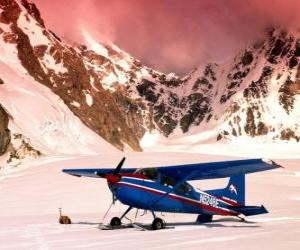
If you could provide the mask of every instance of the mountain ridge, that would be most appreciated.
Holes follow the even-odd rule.
[[[1,53],[2,61],[21,72],[30,75],[37,82],[51,89],[85,125],[119,149],[142,151],[140,143],[146,133],[158,132],[166,137],[171,137],[176,133],[197,135],[197,131],[216,130],[210,137],[210,142],[235,140],[236,137],[257,137],[261,141],[294,140],[299,141],[300,135],[298,122],[299,115],[296,108],[299,103],[298,89],[300,72],[299,67],[300,45],[299,34],[295,35],[279,29],[269,29],[265,40],[256,42],[242,50],[239,54],[230,58],[224,63],[210,63],[194,70],[185,77],[179,77],[174,74],[165,74],[149,68],[112,44],[100,44],[88,32],[82,31],[87,44],[75,46],[68,44],[51,31],[47,29],[38,9],[34,4],[27,1],[1,0],[0,6],[2,10],[0,18]],[[271,112],[273,106],[277,108],[277,112]]]

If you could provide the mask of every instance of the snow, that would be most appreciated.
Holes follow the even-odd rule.
[[[242,138],[236,138],[232,135],[228,136],[230,140],[237,144],[239,143],[241,139],[245,142],[262,144],[280,140],[280,131],[286,128],[292,129],[296,134],[299,129],[297,122],[300,113],[299,109],[294,108],[288,115],[279,102],[279,88],[289,76],[295,79],[296,69],[285,71],[282,69],[286,69],[287,59],[283,59],[276,65],[269,63],[264,55],[265,51],[254,50],[251,46],[248,48],[254,52],[254,60],[250,66],[250,72],[243,80],[238,88],[233,90],[238,92],[226,103],[220,103],[221,96],[227,91],[226,84],[230,81],[227,77],[229,73],[233,74],[239,71],[235,68],[244,52],[242,52],[236,57],[230,57],[216,65],[212,66],[216,76],[216,81],[211,81],[214,87],[210,91],[213,95],[211,101],[212,112],[213,116],[209,122],[203,121],[199,126],[192,126],[186,134],[176,130],[170,137],[172,138],[171,143],[178,138],[183,137],[186,139],[189,135],[188,141],[191,143],[197,142],[199,144],[216,142],[217,135],[224,131],[228,131],[231,135],[232,127],[229,123],[234,123],[232,117],[237,115],[241,119],[239,124],[242,129]],[[269,66],[274,69],[270,83],[267,97],[263,98],[254,98],[247,102],[243,96],[243,91],[251,82],[256,81],[261,77],[262,70],[265,66]],[[261,118],[256,117],[256,122],[262,121],[268,126],[274,127],[275,131],[262,136],[258,136],[253,140],[250,136],[245,134],[243,127],[245,126],[247,117],[245,110],[252,105],[258,105],[259,109],[257,113],[261,113]],[[171,90],[181,98],[193,93],[192,87],[198,77],[203,76],[205,67],[203,65],[184,78],[187,80],[185,84]],[[233,115],[228,112],[228,108],[234,101],[241,109]],[[295,100],[294,107],[300,106],[300,95],[294,95]],[[277,77],[280,74],[282,75],[278,81]],[[160,101],[165,98],[160,97]],[[237,131],[237,126],[234,127]],[[269,46],[267,43],[265,46]]]
[[[9,124],[11,130],[16,133],[20,133],[31,139],[33,145],[43,153],[66,154],[94,154],[101,151],[107,152],[116,150],[108,143],[103,140],[99,136],[83,125],[81,121],[76,117],[72,113],[59,97],[54,94],[46,87],[35,82],[32,78],[21,73],[17,69],[13,69],[0,61],[0,67],[1,77],[6,83],[0,86],[0,99],[2,104],[14,119]]]
[[[146,132],[142,141],[142,149],[149,151],[154,151],[158,149],[165,151],[186,151],[207,153],[210,148],[213,149],[216,142],[219,134],[224,131],[230,132],[225,140],[231,141],[229,146],[225,141],[222,147],[226,152],[224,154],[230,153],[231,149],[238,147],[242,144],[251,145],[251,153],[247,153],[248,148],[245,150],[241,147],[242,155],[246,156],[252,153],[256,155],[265,154],[275,156],[283,150],[285,155],[289,157],[292,151],[298,154],[296,139],[292,139],[289,141],[280,141],[281,131],[285,129],[291,129],[297,136],[299,133],[299,127],[298,122],[300,115],[300,109],[295,108],[300,105],[300,95],[295,95],[294,107],[290,113],[288,114],[279,101],[280,94],[279,89],[289,76],[294,79],[297,69],[286,70],[287,59],[283,59],[276,65],[270,64],[265,56],[265,50],[257,51],[252,48],[254,60],[250,67],[250,72],[243,80],[238,88],[233,90],[238,91],[227,103],[220,103],[221,96],[227,91],[226,85],[229,81],[228,76],[229,73],[233,74],[239,71],[235,68],[244,52],[242,52],[236,57],[230,57],[223,61],[211,66],[216,74],[216,81],[210,81],[213,85],[208,94],[211,95],[212,117],[209,122],[206,121],[207,115],[199,125],[190,127],[188,133],[182,133],[179,124],[168,138],[161,136],[159,131]],[[163,86],[158,86],[164,90],[164,94],[159,95],[158,103],[168,103],[168,97],[169,93],[174,93],[178,96],[179,100],[193,93],[193,86],[197,79],[204,75],[205,65],[202,65],[185,77],[186,83],[171,89]],[[244,98],[243,91],[251,82],[259,80],[262,73],[262,69],[266,66],[270,66],[274,70],[268,84],[268,93],[266,97],[260,98],[254,98],[249,101]],[[244,131],[244,128],[247,123],[247,116],[246,111],[251,105],[258,106],[258,110],[254,111],[256,126],[258,128],[258,122],[262,121],[265,125],[270,127],[269,132],[265,135],[256,136],[253,138]],[[179,118],[183,116],[185,112],[189,112],[189,108],[176,110],[174,107],[173,119],[177,119],[179,113]],[[233,114],[230,110],[230,105],[235,102],[240,109]],[[237,131],[240,126],[242,135],[235,137],[232,133],[233,128]],[[146,74],[142,78],[156,81]],[[238,123],[234,122],[234,117],[241,119]],[[268,147],[274,148],[273,152],[268,151]],[[278,74],[281,74],[281,79],[277,79]],[[258,145],[259,151],[254,147]],[[230,150],[226,150],[227,144]],[[167,78],[173,77],[168,75]]]
[[[55,74],[61,74],[68,73],[68,72],[67,68],[64,67],[63,62],[57,63],[56,62],[52,55],[47,54],[50,53],[47,51],[44,55],[41,61],[41,59],[38,60],[40,61],[45,73],[48,74],[48,69],[50,69],[54,70]],[[49,48],[48,49],[49,51]]]
[[[166,75],[166,80],[168,81],[172,80],[175,76],[176,77],[175,73],[168,73],[170,74]]]
[[[116,84],[124,84],[128,82],[128,80],[126,75],[127,74],[123,72],[118,70],[114,70],[118,73],[116,74],[113,72],[109,73],[103,78],[101,82],[104,89],[113,89],[113,86]]]
[[[85,93],[86,101],[87,105],[91,107],[93,104],[93,98],[89,93]]]
[[[294,172],[294,174],[296,177],[300,177],[300,171],[296,172]]]
[[[121,85],[128,83],[129,80],[127,75],[126,72],[124,72],[114,67],[114,69],[112,72],[108,72],[105,76],[101,81],[102,85],[104,89],[113,89],[114,85],[120,84]]]
[[[292,197],[291,200],[293,200],[300,201],[300,197]]]
[[[150,75],[148,71],[147,71],[145,67],[143,67],[138,71],[136,73],[137,79],[140,80],[145,79],[149,79],[150,81],[154,81],[155,79],[151,76]]]
[[[5,32],[10,32],[11,30],[8,24],[0,23],[0,27],[2,31],[3,30]]]
[[[80,106],[81,106],[79,102],[74,101],[73,100],[70,104],[75,107],[80,108]]]
[[[0,55],[1,61],[10,65],[16,69],[24,74],[28,73],[27,72],[20,64],[20,62],[17,53],[17,49],[15,44],[9,43],[4,42],[3,37],[4,33],[3,32],[0,36],[1,40],[0,41]],[[7,25],[5,25],[9,31],[11,31],[10,27]]]
[[[109,74],[102,79],[101,83],[102,83],[104,88],[107,89],[107,88],[109,89],[113,84],[118,82],[118,78],[117,77],[114,73],[111,73]]]
[[[247,136],[240,136],[228,143],[222,142],[217,143],[210,140],[215,134],[215,130],[213,129],[200,133],[196,131],[194,134],[189,133],[182,135],[180,130],[177,128],[173,133],[166,138],[156,130],[152,130],[151,132],[146,132],[141,140],[140,144],[144,151],[149,152],[183,152],[209,154],[226,155],[245,157],[272,158],[293,159],[298,158],[300,154],[300,150],[299,143],[294,141],[282,141],[274,143],[270,142],[258,142],[256,138],[250,138]]]
[[[82,35],[85,40],[86,44],[90,49],[94,51],[100,55],[105,56],[103,57],[108,57],[108,53],[107,49],[98,42],[96,41],[95,40],[89,32],[83,29],[82,28],[81,33]]]
[[[112,58],[112,60],[126,71],[130,71],[132,64],[133,63],[129,61],[129,63],[127,60],[123,59],[116,59]]]
[[[95,85],[95,81],[94,77],[90,76],[90,82],[93,89],[97,92],[99,92],[99,90]]]
[[[284,142],[280,143],[258,143],[254,140],[251,142],[248,137],[244,137],[244,143],[241,143],[242,137],[240,141],[236,141],[229,143],[197,143],[197,142],[192,145],[181,143],[180,138],[176,141],[159,140],[155,139],[159,136],[156,135],[156,138],[148,139],[148,141],[152,141],[150,145],[144,144],[144,137],[143,140],[143,144],[142,144],[144,151],[151,152],[159,151],[162,152],[188,152],[192,153],[215,154],[237,156],[245,157],[266,158],[279,158],[286,159],[290,158],[293,159],[298,158],[300,154],[299,143]]]
[[[0,76],[5,82],[0,88],[0,97],[1,103],[13,118],[8,126],[13,133],[20,133],[29,138],[33,146],[45,154],[42,158],[26,161],[16,168],[1,168],[0,185],[0,249],[126,249],[138,248],[153,249],[219,249],[223,248],[238,249],[242,246],[246,249],[258,249],[264,246],[274,249],[298,249],[299,245],[300,220],[299,211],[300,207],[299,160],[300,150],[298,142],[262,143],[269,140],[265,137],[251,138],[245,135],[235,139],[230,143],[212,143],[218,132],[226,127],[223,123],[226,116],[223,111],[229,106],[219,103],[220,96],[224,93],[227,74],[236,62],[231,58],[219,66],[214,66],[218,80],[214,87],[213,107],[216,120],[190,129],[188,133],[183,135],[179,128],[166,139],[158,131],[146,132],[141,142],[144,153],[126,152],[127,160],[124,167],[146,167],[231,159],[238,157],[267,157],[283,165],[285,169],[251,175],[247,179],[248,183],[247,198],[249,205],[265,204],[271,213],[267,215],[256,216],[250,219],[252,223],[244,224],[232,218],[223,218],[217,217],[215,222],[204,225],[194,225],[195,216],[185,215],[166,214],[164,218],[174,229],[168,229],[157,232],[141,232],[135,229],[128,229],[117,231],[100,231],[97,227],[99,222],[106,222],[114,215],[120,215],[125,208],[122,204],[117,204],[108,218],[102,218],[111,200],[111,195],[105,181],[97,179],[77,178],[63,174],[60,170],[67,168],[115,167],[124,153],[117,150],[85,126],[68,108],[59,97],[44,86],[34,81],[22,66],[18,58],[15,45],[3,42],[3,34],[0,34]],[[113,89],[115,83],[126,84],[129,78],[128,73],[133,63],[133,59],[114,45],[110,46],[121,55],[109,57],[107,49],[94,39],[92,35],[83,29],[82,34],[89,48],[99,54],[111,60],[113,68],[101,81],[105,89]],[[295,108],[290,115],[276,116],[285,112],[278,103],[278,90],[279,86],[274,74],[271,85],[273,92],[263,101],[263,107],[273,107],[263,114],[265,121],[282,126],[292,126],[300,115],[300,110]],[[32,46],[49,45],[51,41],[44,35],[40,26],[30,15],[26,15],[24,9],[20,4],[22,11],[17,23],[28,36]],[[191,74],[185,85],[169,89],[162,86],[165,91],[174,92],[181,98],[191,93],[194,82],[203,73],[204,67],[200,67]],[[248,107],[241,99],[243,90],[249,82],[257,80],[260,76],[262,67],[266,65],[265,59],[257,61],[256,69],[246,77],[234,99],[243,108]],[[56,64],[54,58],[47,53],[40,61],[45,71],[52,69],[58,74],[67,72],[62,63]],[[63,212],[70,216],[74,223],[68,226],[57,224],[57,212],[59,207],[63,207]],[[156,81],[149,73],[149,68],[143,67],[136,72],[138,80],[145,79]],[[105,65],[93,65],[85,61],[85,66],[103,72]],[[93,106],[93,98],[90,93],[84,92],[87,105]],[[148,215],[142,217],[138,216],[138,221],[151,223],[152,218]],[[0,28],[7,32],[12,31],[8,25],[0,23]],[[203,189],[207,184],[201,181],[193,184]],[[275,71],[280,73],[285,61],[277,65]],[[94,78],[90,77],[91,86],[98,92]],[[6,160],[8,155],[0,156],[1,167]],[[80,103],[72,100],[71,105],[80,109]],[[296,96],[295,106],[300,106],[300,97]],[[241,115],[241,124],[245,124],[246,117]],[[170,80],[175,74],[170,74],[165,77]],[[212,180],[213,184],[220,184],[218,180]],[[163,95],[159,101],[167,101]],[[129,217],[134,220],[134,214],[130,213]],[[288,71],[281,78],[287,78]]]
[[[37,21],[33,19],[31,15],[29,15],[24,11],[22,11],[18,19],[18,25],[26,34],[29,37],[30,43],[32,47],[43,44],[45,45],[49,45],[50,43],[49,39],[44,35],[40,26],[37,22]],[[24,8],[23,5],[22,8]]]
[[[129,80],[127,75],[126,72],[116,69],[115,71],[116,71],[118,78],[118,83],[122,85],[123,84],[128,83]]]
[[[264,204],[271,213],[264,215],[249,217],[250,223],[243,223],[232,217],[222,217],[216,216],[214,222],[203,225],[194,225],[195,215],[175,214],[164,214],[163,219],[176,228],[159,231],[144,232],[131,228],[112,231],[101,231],[97,227],[110,203],[111,196],[105,181],[92,178],[78,178],[61,173],[61,168],[104,167],[115,167],[122,155],[101,153],[97,156],[75,156],[67,158],[59,157],[44,159],[33,162],[31,166],[20,172],[13,173],[0,181],[0,217],[1,221],[0,232],[0,249],[131,249],[135,248],[152,249],[242,249],[259,249],[263,246],[267,246],[273,249],[298,249],[299,245],[298,235],[300,230],[299,201],[290,197],[300,197],[300,186],[298,178],[288,173],[299,171],[298,160],[276,160],[286,168],[279,171],[270,171],[252,174],[247,177],[247,204],[252,205]],[[231,158],[218,156],[182,153],[156,153],[133,153],[127,154],[127,160],[124,167],[165,165],[227,159]],[[63,207],[63,213],[69,216],[74,224],[68,225],[58,225],[58,207]],[[127,208],[117,203],[104,221],[107,223],[112,216],[119,216]],[[150,214],[141,217],[142,211],[140,211],[137,220],[142,223],[151,223],[152,218]],[[205,189],[204,181],[192,183]],[[128,215],[128,219],[134,219],[135,211]]]
[[[146,149],[154,148],[157,142],[161,136],[159,132],[158,131],[154,131],[150,132],[146,131],[144,135],[140,141],[140,145],[142,148],[148,150]]]

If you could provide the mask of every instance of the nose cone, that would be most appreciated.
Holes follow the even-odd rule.
[[[113,174],[108,174],[104,177],[107,179],[108,183],[116,183],[120,181],[121,177],[119,175]]]

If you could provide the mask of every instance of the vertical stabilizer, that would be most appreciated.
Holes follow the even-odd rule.
[[[207,193],[211,194],[231,203],[233,204],[231,205],[237,205],[244,206],[245,204],[245,174],[241,174],[243,175],[235,175],[230,177],[228,184],[224,189],[209,190]]]

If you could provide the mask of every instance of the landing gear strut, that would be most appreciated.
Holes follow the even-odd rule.
[[[113,228],[119,228],[123,226],[121,220],[131,211],[133,207],[128,207],[128,208],[119,219],[119,217],[113,217],[110,222],[110,227]],[[165,228],[165,221],[160,218],[155,216],[155,214],[152,210],[152,214],[154,218],[154,219],[151,225],[151,229],[154,230],[159,230]],[[137,227],[139,225],[137,223],[136,225]],[[136,223],[132,222],[133,225]],[[139,226],[139,227],[143,227],[141,226]],[[136,215],[137,217],[137,212]]]

